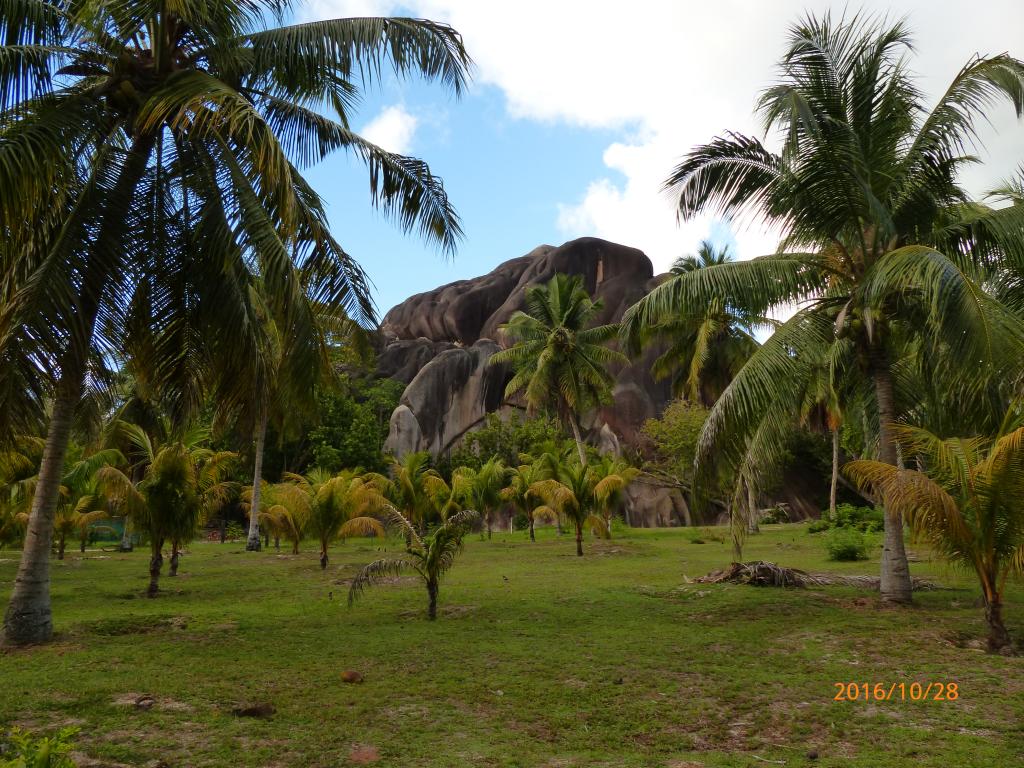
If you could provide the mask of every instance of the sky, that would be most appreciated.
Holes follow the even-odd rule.
[[[855,10],[908,20],[916,45],[909,62],[930,102],[938,98],[970,56],[1008,52],[1024,58],[1024,0],[866,0],[862,5],[810,0],[630,0],[520,0],[511,4],[485,0],[308,0],[298,20],[371,15],[415,16],[449,23],[462,34],[475,64],[471,88],[458,100],[437,84],[387,77],[369,91],[352,123],[363,135],[390,150],[421,157],[441,178],[462,219],[465,238],[451,258],[372,210],[367,176],[356,160],[334,154],[307,172],[325,200],[334,234],[370,275],[380,315],[408,296],[454,280],[476,276],[543,243],[557,245],[579,236],[598,236],[644,250],[659,273],[708,237],[745,259],[773,252],[778,238],[753,221],[731,222],[710,215],[680,223],[660,186],[682,154],[728,129],[765,138],[753,110],[759,92],[774,82],[775,64],[785,49],[787,27],[807,12],[851,15]],[[963,183],[979,196],[1024,164],[1024,126],[1008,104],[993,112],[980,131],[982,164],[965,172]]]

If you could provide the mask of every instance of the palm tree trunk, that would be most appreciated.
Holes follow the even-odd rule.
[[[87,540],[84,536],[80,541],[80,551],[81,553],[85,553],[87,544]]]
[[[60,533],[58,540],[58,551],[57,560],[63,560],[65,552],[66,544],[66,537],[64,533]]]
[[[747,497],[747,533],[759,533],[759,521],[756,495],[754,491],[753,485],[748,478],[745,482]]]
[[[265,413],[260,417],[255,438],[254,472],[248,536],[246,546],[246,551],[261,551],[261,540],[258,520],[259,516],[263,458],[267,421],[267,417]]]
[[[585,448],[580,428],[575,415],[570,409],[566,408],[567,415],[567,419],[570,425],[577,448],[580,461],[583,466],[587,466],[587,461]]]
[[[576,525],[576,544],[577,556],[583,557],[583,549],[582,545],[583,537],[583,529],[582,524],[578,523]]]
[[[179,543],[176,541],[172,541],[172,553],[169,565],[169,577],[176,577],[179,565],[180,557]]]
[[[912,586],[903,538],[903,523],[901,514],[887,510],[884,519],[884,538],[881,565],[880,591],[883,602],[897,604],[910,604],[912,600]],[[871,352],[872,375],[874,382],[879,422],[879,435],[878,446],[879,460],[896,467],[898,460],[896,445],[892,429],[896,416],[894,388],[892,374],[884,351],[876,345]]]
[[[839,473],[839,461],[840,437],[838,428],[832,430],[832,468],[829,503],[829,521],[834,521],[836,517],[837,490]]]
[[[427,579],[427,583],[426,585],[428,593],[428,620],[435,620],[437,613],[437,601],[439,589],[439,584],[437,579]]]
[[[74,410],[81,396],[90,348],[100,304],[101,288],[106,281],[104,265],[96,258],[89,261],[81,282],[77,315],[78,324],[71,328],[67,351],[60,361],[60,378],[56,385],[49,426],[23,549],[14,587],[4,620],[4,643],[18,645],[48,641],[52,635],[49,562],[55,512]],[[155,135],[144,134],[135,138],[115,186],[106,197],[111,203],[104,215],[95,242],[105,244],[126,221],[125,211],[154,146]]]
[[[1001,596],[998,594],[986,600],[985,611],[985,618],[989,628],[988,647],[989,652],[997,652],[1011,644],[1010,636],[1003,620]]]
[[[152,544],[151,557],[149,569],[150,581],[147,593],[148,597],[152,598],[156,597],[159,592],[159,579],[163,563],[162,552],[163,540],[154,540]]]
[[[529,522],[529,537],[531,542],[536,542],[535,533],[535,521],[534,517],[531,513],[528,518]]]
[[[275,535],[274,540],[275,551],[280,551],[280,537]]]
[[[52,637],[52,617],[49,593],[50,569],[49,563],[54,519],[66,450],[68,444],[74,409],[79,397],[82,375],[75,386],[63,380],[55,398],[20,562],[11,599],[4,618],[4,642],[15,645],[45,642]],[[69,371],[67,377],[73,376]]]
[[[319,560],[321,569],[325,570],[328,564],[328,545],[326,541],[321,541],[320,556]]]
[[[133,552],[133,547],[131,535],[131,518],[125,515],[121,542],[119,546],[119,551],[124,552]]]

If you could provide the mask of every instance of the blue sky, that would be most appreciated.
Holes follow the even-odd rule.
[[[500,89],[481,85],[458,101],[445,97],[439,89],[422,83],[402,84],[392,81],[368,98],[362,111],[370,118],[395,105],[416,118],[416,128],[404,151],[428,160],[433,172],[441,176],[462,220],[465,238],[451,259],[413,233],[403,234],[394,223],[374,210],[369,203],[368,178],[359,160],[335,154],[309,171],[310,180],[327,201],[333,233],[370,274],[381,313],[408,296],[444,283],[485,273],[503,260],[524,254],[540,243],[558,244],[566,239],[558,224],[559,204],[575,199],[593,176],[595,160],[614,137],[609,129],[581,130],[563,123],[541,122],[508,116]]]
[[[774,65],[786,45],[787,27],[807,11],[842,13],[845,7],[908,19],[917,44],[909,62],[929,100],[937,98],[972,54],[1009,52],[1024,57],[1024,3],[1019,0],[865,0],[862,5],[826,0],[630,0],[519,0],[514,4],[476,0],[309,0],[299,15],[304,19],[365,15],[410,15],[448,22],[460,32],[477,66],[471,90],[457,102],[435,85],[389,79],[370,91],[352,124],[386,148],[422,157],[444,181],[467,234],[454,259],[446,259],[412,234],[404,235],[370,208],[366,174],[353,159],[335,155],[308,172],[326,201],[335,235],[371,275],[381,315],[407,296],[453,280],[478,275],[542,243],[557,244],[581,235],[595,235],[643,249],[659,272],[705,237],[729,244],[740,259],[773,251],[779,237],[753,221],[727,222],[710,215],[677,225],[670,202],[658,189],[681,154],[727,129],[763,136],[752,110],[759,91],[772,83]],[[1007,107],[992,112],[992,126],[981,126],[983,165],[970,170],[962,180],[978,195],[1024,164],[1024,127]]]

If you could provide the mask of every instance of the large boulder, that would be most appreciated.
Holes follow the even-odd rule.
[[[442,351],[424,365],[409,383],[391,417],[389,434],[384,449],[398,456],[425,450],[437,456],[446,453],[469,431],[480,424],[486,416],[501,407],[507,372],[500,366],[489,366],[490,357],[501,348],[491,339],[481,339],[469,347],[453,347]]]

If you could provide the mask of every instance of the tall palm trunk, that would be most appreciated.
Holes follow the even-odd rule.
[[[87,544],[87,539],[84,537],[80,539],[80,551],[81,553],[85,553]]]
[[[586,466],[587,462],[586,453],[580,427],[576,417],[571,408],[565,406],[566,417],[572,431],[580,459],[581,465]]]
[[[325,570],[327,566],[329,561],[328,556],[328,543],[325,541],[321,541],[320,554],[319,560],[321,569]]]
[[[52,619],[49,590],[50,574],[49,562],[54,520],[64,463],[75,407],[79,399],[84,370],[82,365],[81,375],[76,376],[74,371],[66,371],[54,399],[50,422],[26,533],[22,555],[12,595],[4,620],[4,642],[15,645],[45,642],[52,637]],[[75,384],[70,383],[65,379],[77,379]]]
[[[261,540],[258,520],[259,516],[263,457],[267,423],[267,417],[265,413],[260,417],[255,438],[255,444],[254,469],[249,527],[246,547],[246,551],[261,551]]]
[[[910,604],[912,600],[912,585],[904,543],[902,515],[887,510],[884,519],[884,537],[881,567],[880,591],[883,602],[898,604]],[[892,429],[896,416],[894,389],[892,375],[885,352],[876,346],[872,351],[871,360],[872,373],[875,389],[879,422],[879,460],[894,466],[898,465],[897,449]]]
[[[437,601],[439,589],[439,583],[437,578],[429,578],[426,583],[426,587],[428,592],[428,620],[435,620],[437,613]]]
[[[836,519],[837,491],[839,472],[839,460],[840,438],[838,427],[832,430],[832,468],[829,503],[829,521],[833,521]]]
[[[66,546],[66,536],[64,533],[60,533],[58,540],[58,549],[57,560],[63,560],[65,552]]]
[[[577,556],[583,557],[583,551],[582,543],[583,541],[583,529],[582,524],[578,523],[577,522],[576,526],[576,550]]]
[[[528,515],[529,525],[529,537],[531,542],[536,542],[535,533],[535,519],[533,514]]]
[[[98,258],[90,258],[82,278],[76,325],[71,328],[67,349],[60,361],[60,377],[56,385],[49,425],[21,558],[13,592],[4,619],[4,643],[16,645],[48,641],[52,635],[49,558],[53,534],[53,526],[65,456],[70,436],[75,409],[80,399],[103,286],[107,281],[106,270]],[[126,222],[125,213],[138,182],[145,170],[156,139],[155,135],[145,134],[135,138],[117,181],[107,198],[110,203],[103,217],[95,243],[106,244]]]

